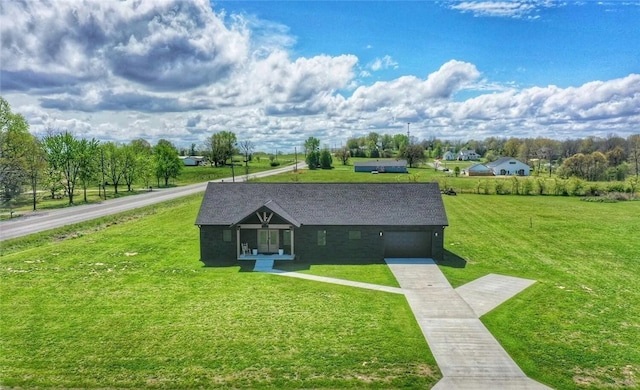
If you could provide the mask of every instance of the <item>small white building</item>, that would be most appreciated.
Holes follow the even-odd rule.
[[[495,161],[487,164],[486,164],[493,172],[497,176],[515,175],[520,176],[530,176],[530,167],[526,164],[514,158],[510,157],[503,157]]]
[[[193,166],[204,165],[205,163],[205,157],[203,156],[179,156],[185,166]]]
[[[451,151],[449,150],[444,153],[442,158],[447,161],[451,161],[455,160],[455,154]]]

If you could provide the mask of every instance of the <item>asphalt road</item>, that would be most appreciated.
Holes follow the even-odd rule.
[[[33,212],[17,218],[0,222],[0,241],[11,239],[63,226],[77,223],[150,205],[204,191],[208,182],[167,189],[157,189],[146,193],[103,201],[103,202],[60,209]],[[249,178],[269,176],[293,170],[295,166],[287,166],[281,168],[250,174]],[[244,181],[247,177],[243,174],[235,177],[236,182]],[[215,180],[213,182],[232,181],[232,177]],[[306,168],[306,164],[298,162],[298,169]]]

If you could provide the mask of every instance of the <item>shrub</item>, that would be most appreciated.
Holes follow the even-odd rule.
[[[565,196],[568,195],[566,181],[561,179],[555,178],[554,181],[554,195],[558,196],[559,195]]]
[[[585,189],[585,195],[588,196],[599,196],[600,194],[600,189],[596,183],[588,183]]]
[[[520,193],[520,183],[517,177],[513,176],[511,180],[512,184],[512,188],[511,193],[517,195],[521,194]]]
[[[546,185],[545,180],[540,178],[539,178],[536,180],[537,184],[538,195],[542,195],[545,193]]]
[[[533,184],[532,180],[528,179],[524,179],[522,183],[522,194],[527,195],[531,195],[531,194],[533,190]]]
[[[500,179],[496,179],[495,182],[495,190],[496,194],[501,195],[505,194],[505,188],[503,180]]]
[[[624,183],[620,182],[613,182],[608,184],[606,189],[608,193],[615,192],[621,193],[625,192],[625,187]]]
[[[568,188],[568,193],[573,196],[578,196],[583,194],[583,192],[582,191],[585,185],[585,182],[581,179],[574,177],[572,177],[569,181],[567,190]]]
[[[280,165],[280,162],[278,161],[271,161],[270,164],[271,167],[275,167]]]

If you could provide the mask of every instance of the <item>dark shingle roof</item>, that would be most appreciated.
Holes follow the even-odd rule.
[[[391,166],[398,167],[396,166],[403,167],[407,166],[407,160],[379,160],[371,161],[366,161],[354,162],[354,166],[377,167]]]
[[[263,206],[269,207],[277,214],[295,224],[310,225],[394,225],[398,226],[415,225],[448,225],[446,214],[437,183],[209,183],[206,190],[196,222],[197,225],[223,225],[230,226],[239,222]]]

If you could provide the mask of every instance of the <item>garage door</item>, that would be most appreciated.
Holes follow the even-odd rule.
[[[384,232],[385,250],[385,258],[431,258],[431,232]]]

